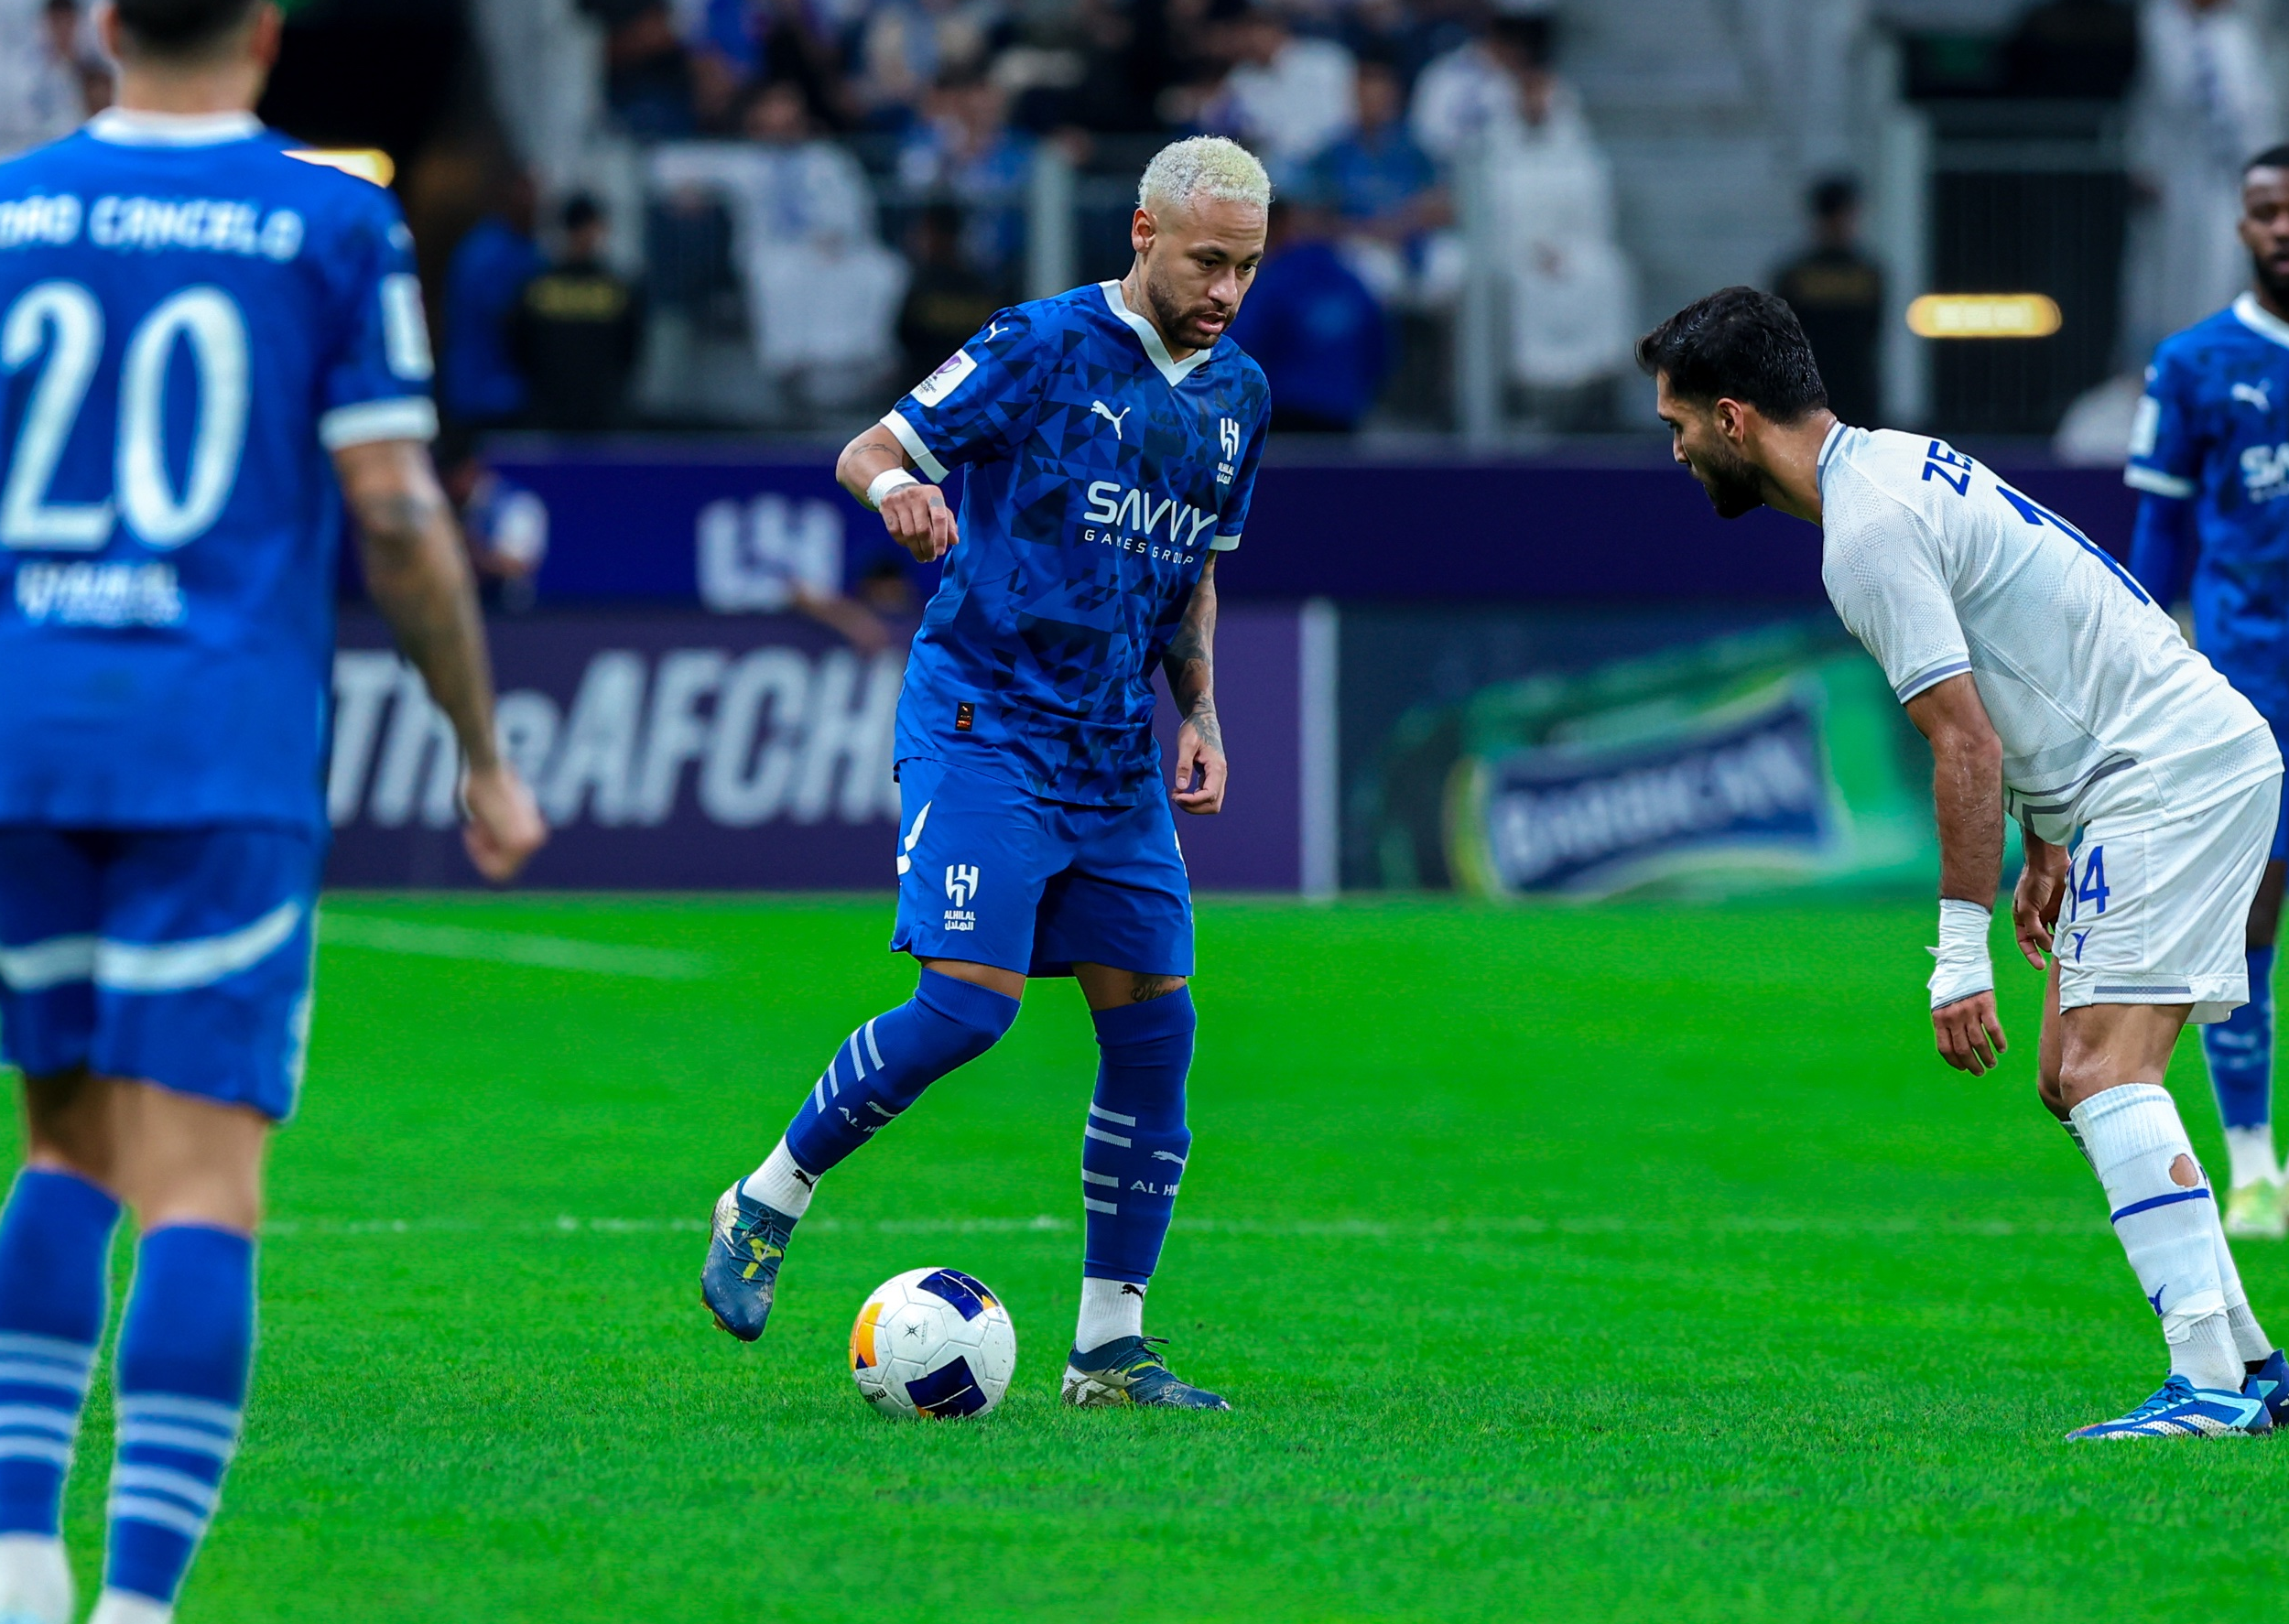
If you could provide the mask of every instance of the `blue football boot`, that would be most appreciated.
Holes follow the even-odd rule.
[[[2242,1391],[2244,1396],[2260,1400],[2264,1403],[2270,1418],[2276,1427],[2289,1425],[2289,1359],[2277,1348],[2245,1381]]]
[[[1231,1407],[1221,1396],[1187,1383],[1173,1375],[1156,1347],[1167,1338],[1132,1336],[1116,1339],[1087,1353],[1076,1348],[1070,1353],[1062,1381],[1061,1402],[1071,1407],[1110,1407],[1128,1404],[1227,1412]]]
[[[713,1212],[711,1240],[702,1275],[702,1299],[721,1328],[746,1343],[758,1339],[764,1329],[773,1304],[776,1282],[797,1218],[747,1197],[736,1183],[718,1200]]]
[[[2221,1390],[2197,1389],[2184,1376],[2174,1373],[2150,1399],[2122,1417],[2084,1427],[2067,1435],[2068,1441],[2110,1439],[2262,1435],[2273,1431],[2273,1422],[2263,1398]]]

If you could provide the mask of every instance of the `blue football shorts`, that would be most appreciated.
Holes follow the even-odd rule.
[[[1090,807],[1045,801],[997,778],[928,758],[899,763],[902,813],[897,861],[899,896],[892,948],[919,957],[984,963],[1031,976],[1065,976],[1078,961],[1144,974],[1189,977],[1193,972],[1193,920],[1188,880],[1166,796],[1155,792],[1127,807]]]
[[[288,828],[244,826],[179,829],[85,830],[0,825],[0,1054],[30,1077],[56,1075],[84,1066],[99,1075],[149,1081],[177,1092],[252,1108],[278,1121],[292,1114],[299,1087],[309,1021],[315,908],[324,852],[323,838]]]

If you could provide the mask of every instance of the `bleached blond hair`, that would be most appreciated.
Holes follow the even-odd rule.
[[[1221,136],[1196,136],[1174,142],[1163,147],[1147,165],[1138,186],[1138,207],[1149,211],[1169,206],[1183,207],[1198,201],[1230,200],[1268,208],[1272,194],[1271,181],[1262,163],[1240,144]]]

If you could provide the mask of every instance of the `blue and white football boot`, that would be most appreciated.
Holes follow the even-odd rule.
[[[1076,1348],[1070,1353],[1062,1381],[1061,1402],[1071,1407],[1112,1407],[1128,1404],[1226,1412],[1231,1407],[1221,1396],[1187,1383],[1173,1375],[1157,1348],[1166,1338],[1133,1336],[1119,1338],[1087,1353]]]
[[[2262,1400],[2276,1429],[2289,1424],[2289,1359],[2282,1350],[2275,1349],[2258,1370],[2248,1377],[2242,1390],[2244,1396]]]
[[[2085,1427],[2067,1435],[2069,1441],[2193,1436],[2251,1435],[2270,1434],[2274,1424],[2264,1398],[2222,1390],[2196,1389],[2184,1376],[2174,1373],[2150,1399],[2122,1417]]]
[[[744,1342],[753,1342],[761,1336],[772,1308],[776,1277],[797,1218],[747,1197],[737,1183],[720,1197],[712,1216],[711,1240],[702,1275],[702,1299],[721,1328]]]

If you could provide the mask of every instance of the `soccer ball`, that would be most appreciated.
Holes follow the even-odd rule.
[[[883,1414],[909,1419],[982,1415],[995,1406],[1005,1392],[1014,1368],[1016,1346],[1011,1316],[993,1294],[978,1280],[952,1269],[923,1268],[899,1274],[877,1289],[862,1306],[852,1331],[852,1371],[862,1396]]]

